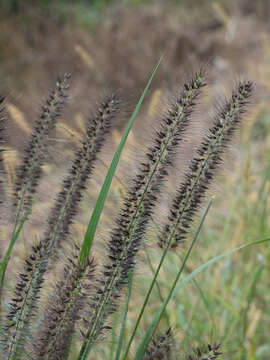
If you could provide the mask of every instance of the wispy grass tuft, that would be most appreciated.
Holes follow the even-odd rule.
[[[69,232],[69,228],[78,210],[78,206],[83,196],[83,190],[86,189],[86,182],[91,175],[98,155],[110,130],[114,120],[119,110],[119,99],[114,95],[106,97],[101,103],[96,111],[87,121],[86,135],[81,147],[77,152],[68,176],[63,182],[62,189],[58,195],[54,206],[49,217],[47,229],[44,238],[42,242],[47,251],[51,251],[55,254],[57,248],[58,252],[61,246]]]
[[[171,360],[172,358],[171,354],[172,346],[173,343],[171,330],[170,328],[163,334],[159,334],[153,337],[151,341],[146,350],[143,360]]]
[[[94,115],[88,119],[86,137],[76,155],[75,159],[67,177],[63,182],[62,189],[57,198],[48,221],[47,229],[43,238],[39,241],[38,245],[32,248],[32,252],[25,261],[24,271],[20,274],[16,289],[21,286],[21,280],[24,281],[23,291],[20,291],[10,304],[11,308],[7,316],[7,323],[5,326],[8,330],[6,338],[6,351],[10,359],[16,359],[20,357],[20,354],[26,343],[25,339],[29,337],[29,328],[30,320],[35,313],[36,305],[48,266],[50,261],[54,260],[60,245],[60,239],[62,243],[68,234],[69,228],[78,209],[78,205],[82,198],[82,192],[85,188],[86,182],[92,172],[95,160],[104,142],[105,135],[108,134],[111,123],[118,108],[116,98],[113,96],[107,98],[102,102]]]
[[[45,103],[42,107],[42,111],[39,119],[35,122],[33,130],[27,143],[22,164],[19,168],[17,174],[17,181],[14,187],[13,212],[14,214],[13,229],[10,238],[10,242],[2,263],[0,269],[0,289],[2,286],[4,273],[12,251],[25,222],[28,218],[31,212],[31,207],[39,180],[42,174],[42,164],[44,163],[46,156],[46,147],[48,144],[48,137],[53,130],[60,115],[67,97],[67,93],[69,89],[68,81],[72,75],[67,73],[61,78],[59,77],[57,81],[55,90],[51,91]]]
[[[244,111],[252,91],[252,85],[250,81],[245,83],[239,83],[238,87],[234,90],[231,99],[225,103],[216,117],[215,122],[208,135],[202,142],[197,151],[185,176],[185,180],[177,193],[176,197],[173,201],[172,208],[163,232],[159,237],[159,244],[165,248],[146,296],[141,310],[137,320],[126,351],[126,356],[135,335],[137,328],[142,317],[159,273],[171,245],[183,240],[191,223],[192,218],[199,206],[210,183],[214,176],[214,172],[221,161],[221,157],[228,142],[230,141]]]
[[[123,202],[123,206],[118,216],[108,244],[108,249],[106,259],[106,263],[100,275],[101,281],[100,281],[95,300],[92,305],[94,309],[92,318],[90,318],[85,340],[82,346],[79,359],[86,359],[93,345],[97,340],[104,327],[105,322],[110,314],[116,311],[117,301],[121,293],[122,288],[127,282],[130,271],[134,268],[136,260],[136,255],[140,247],[142,238],[145,233],[151,215],[156,204],[161,190],[161,186],[167,174],[168,168],[172,165],[177,146],[181,140],[189,122],[193,107],[202,87],[205,85],[203,81],[204,72],[200,71],[191,78],[190,82],[185,84],[180,94],[161,123],[160,129],[156,132],[153,146],[148,148],[145,159],[139,166],[138,172],[135,176],[131,186],[126,195]]]
[[[4,201],[5,196],[4,191],[4,173],[3,156],[3,152],[5,151],[3,147],[6,141],[5,136],[5,129],[7,118],[5,111],[4,102],[5,98],[2,96],[0,96],[0,205],[2,210],[2,205]],[[3,214],[2,216],[2,211],[1,209],[0,217],[0,221],[1,221]]]
[[[12,293],[9,303],[5,300],[6,313],[1,320],[1,355],[8,360],[86,360],[94,357],[121,360],[133,359],[137,360],[182,359],[183,351],[179,351],[177,334],[171,332],[170,320],[177,322],[179,318],[168,315],[165,331],[161,320],[170,302],[187,283],[209,266],[241,249],[268,242],[269,237],[239,246],[212,258],[193,270],[179,282],[181,276],[185,274],[187,262],[195,251],[194,247],[213,201],[211,199],[184,257],[166,280],[165,286],[158,278],[168,253],[172,249],[176,250],[186,238],[192,223],[216,176],[235,131],[239,128],[253,89],[252,83],[248,81],[239,82],[231,97],[220,106],[211,126],[198,146],[181,183],[176,185],[168,216],[160,215],[160,223],[165,225],[156,231],[154,250],[158,260],[156,269],[146,250],[146,255],[151,268],[150,275],[145,270],[144,279],[149,288],[143,295],[135,290],[139,250],[147,248],[146,235],[150,229],[152,216],[164,192],[171,168],[177,164],[178,145],[185,145],[183,140],[191,136],[187,131],[192,122],[192,115],[205,82],[205,70],[200,70],[193,74],[174,97],[147,147],[143,161],[138,164],[129,186],[125,186],[126,191],[107,240],[102,239],[103,252],[102,257],[94,252],[93,243],[96,239],[96,231],[120,157],[133,124],[161,61],[158,62],[131,117],[113,158],[92,213],[84,239],[72,239],[72,226],[79,212],[84,193],[103,146],[119,113],[121,102],[116,95],[106,96],[86,122],[86,130],[58,194],[44,222],[45,230],[31,246],[22,260],[21,271],[8,285]],[[39,120],[35,123],[18,175],[13,202],[14,220],[10,244],[0,268],[1,284],[15,242],[21,239],[21,230],[30,213],[41,176],[49,137],[64,106],[69,88],[69,73],[57,82],[55,90],[51,92]],[[187,353],[186,360],[214,360],[223,358],[219,344],[195,347]],[[261,277],[263,266],[259,266],[249,291],[248,302],[243,310],[244,318],[241,339],[245,340],[250,331],[247,323],[252,300],[255,295],[255,284]],[[3,135],[6,120],[2,98],[0,98],[0,201],[2,201],[4,176],[2,154]],[[151,307],[150,298],[155,285],[157,285],[160,305]],[[111,330],[114,334],[110,346],[97,347]],[[115,316],[120,307],[125,288],[127,293],[122,317]],[[137,296],[136,303],[142,304],[136,317],[129,315]],[[152,318],[145,317],[146,324],[141,324],[147,305],[154,314]],[[211,308],[200,284],[199,289],[209,313]],[[113,313],[116,320],[113,325],[109,322]],[[24,236],[31,242],[31,234],[25,232]],[[50,288],[53,274],[57,277]],[[211,313],[212,323],[215,316]],[[262,192],[266,186],[264,181]]]
[[[29,139],[22,164],[18,170],[17,181],[14,191],[14,210],[15,214],[14,225],[15,230],[17,225],[30,207],[42,172],[41,166],[44,162],[46,151],[46,147],[48,144],[48,137],[52,132],[61,113],[67,97],[67,92],[69,88],[68,80],[72,74],[66,73],[62,78],[58,78],[55,89],[51,91],[45,103],[42,107],[42,111],[39,119],[35,123],[34,128]]]
[[[80,318],[84,316],[84,309],[87,305],[87,299],[90,297],[95,285],[95,265],[92,259],[85,262],[83,266],[79,266],[78,262],[80,250],[76,245],[74,250],[68,258],[65,265],[61,278],[55,286],[55,288],[50,296],[47,304],[45,304],[45,314],[36,336],[33,342],[33,355],[36,360],[41,360],[66,359],[68,354],[72,338],[76,324]]]
[[[180,186],[172,203],[169,216],[162,232],[159,237],[159,245],[164,248],[168,243],[171,248],[178,246],[184,239],[195,214],[203,200],[206,192],[213,181],[216,171],[222,163],[222,156],[228,144],[232,139],[234,132],[238,128],[246,106],[252,93],[253,87],[251,81],[240,82],[233,92],[231,99],[225,102],[216,116],[213,126],[209,129],[209,133],[203,140],[197,150],[185,175],[185,180]]]

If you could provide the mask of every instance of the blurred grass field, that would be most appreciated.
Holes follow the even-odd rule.
[[[61,163],[67,165],[83,130],[83,118],[99,93],[111,88],[127,93],[131,107],[157,57],[166,49],[165,61],[151,91],[140,118],[135,126],[120,165],[100,226],[99,241],[106,237],[125,186],[127,176],[146,139],[144,133],[149,124],[144,122],[145,116],[154,118],[162,104],[163,98],[189,70],[189,61],[200,63],[211,59],[209,101],[226,91],[237,76],[250,77],[256,84],[256,96],[230,155],[214,189],[209,192],[215,199],[199,240],[186,267],[186,274],[213,257],[249,241],[270,237],[270,104],[270,30],[265,18],[269,6],[267,1],[237,1],[233,3],[228,0],[196,2],[179,1],[165,2],[144,1],[118,2],[94,2],[91,10],[83,0],[75,6],[60,1],[53,4],[40,1],[41,10],[32,4],[27,7],[16,8],[16,1],[5,2],[1,12],[0,50],[3,54],[0,72],[1,78],[0,91],[8,95],[8,110],[10,118],[8,147],[4,158],[7,175],[7,188],[11,188],[15,180],[15,172],[25,140],[41,99],[56,73],[66,71],[69,65],[74,72],[73,91],[70,108],[75,109],[62,119],[52,144],[57,146],[56,156],[45,169],[45,176],[40,186],[43,191],[39,200],[35,205],[35,214],[24,234],[25,238],[30,228],[34,235],[32,239],[22,240],[15,250],[14,264],[21,249],[28,246],[43,222],[54,194],[47,200],[47,191],[53,187],[56,192],[65,173]],[[179,349],[190,344],[194,346],[213,341],[221,342],[225,359],[244,360],[268,360],[270,356],[269,330],[270,325],[270,250],[267,244],[241,251],[213,265],[199,275],[175,297],[167,310]],[[119,119],[91,182],[79,223],[74,226],[73,237],[82,237],[112,153],[118,143],[126,120]],[[153,234],[149,234],[149,241],[146,246],[149,259],[142,250],[137,270],[136,285],[128,319],[127,328],[131,330],[151,279],[151,269],[145,264],[150,258],[154,269],[161,255],[153,240]],[[167,280],[172,278],[179,266],[183,250],[172,251],[159,280],[161,295],[165,297],[171,284]],[[147,328],[160,303],[160,294],[155,290],[142,322],[141,333]],[[102,344],[97,349],[99,356],[109,359],[114,350],[115,337],[120,329],[116,326],[116,332],[107,340],[110,345],[105,352]],[[8,231],[9,223],[4,223],[1,232]],[[85,98],[82,103],[81,95],[89,92],[89,99]],[[119,317],[113,320],[119,325]],[[12,35],[11,44],[7,39]],[[44,12],[50,15],[45,19]],[[84,13],[86,7],[90,12]]]

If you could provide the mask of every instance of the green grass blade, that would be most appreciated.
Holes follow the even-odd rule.
[[[173,297],[175,288],[180,277],[183,271],[187,261],[195,244],[197,240],[202,227],[208,213],[213,202],[213,197],[209,202],[209,203],[205,211],[197,230],[195,235],[186,253],[180,268],[175,279],[173,284],[167,297],[164,301],[152,323],[148,329],[136,353],[135,360],[141,360],[143,357],[150,341],[151,341],[153,335],[159,323],[162,316],[165,312],[167,306],[172,297]],[[126,352],[126,357],[128,351],[129,347]],[[129,346],[132,345],[130,341]],[[133,334],[133,338],[136,333]]]
[[[153,79],[162,60],[162,56],[152,73],[150,78],[144,90],[134,111],[130,119],[127,127],[123,135],[119,145],[115,153],[100,192],[94,209],[91,216],[81,249],[80,258],[80,264],[82,264],[89,255],[91,249],[95,234],[98,223],[109,191],[111,183],[123,149],[127,139],[130,131],[144,99],[148,91]]]
[[[179,273],[178,273],[175,281],[167,298],[162,305],[159,311],[148,330],[143,340],[138,349],[135,359],[138,360],[142,359],[142,357],[149,342],[165,309],[170,299],[174,297],[177,292],[182,288],[191,280],[197,275],[205,269],[216,262],[224,258],[229,256],[238,251],[252,246],[261,244],[270,241],[270,237],[255,241],[242,245],[231,250],[221,254],[211,259],[196,269],[191,273],[177,286],[175,286],[179,277]]]
[[[152,262],[149,253],[145,244],[143,244],[144,250],[145,252],[148,265],[153,276],[154,278],[155,274],[155,270],[152,264]],[[162,304],[164,300],[163,294],[162,296],[161,288],[158,281],[156,279],[155,283],[157,290],[159,298]],[[165,313],[166,321],[168,329],[170,326],[170,320],[169,315],[166,311]]]
[[[251,242],[248,243],[232,249],[217,256],[211,259],[196,269],[185,278],[175,289],[172,296],[173,296],[188,282],[205,269],[216,262],[233,254],[238,251],[252,246],[261,244],[270,241],[270,237],[268,238],[267,238]]]
[[[124,312],[121,328],[120,334],[119,337],[117,350],[115,358],[115,360],[119,360],[122,349],[123,342],[125,331],[127,316],[128,311],[129,307],[130,297],[131,299],[131,293],[133,282],[134,271],[133,270],[130,274],[126,298],[126,302]]]
[[[211,336],[212,338],[215,333],[216,335],[216,328],[215,319],[212,313],[211,309],[211,305],[205,295],[202,289],[199,284],[196,280],[195,278],[191,280],[198,291],[200,295],[200,297],[202,301],[209,316],[210,320],[212,324],[211,328],[212,328],[211,332]]]
[[[12,237],[8,248],[6,252],[3,260],[0,266],[0,307],[1,305],[1,298],[2,290],[4,279],[5,272],[11,255],[13,249],[15,244],[26,221],[31,211],[31,209],[28,210],[28,211],[21,221],[17,230],[13,236]]]
[[[110,339],[108,339],[109,349],[109,359],[113,359],[116,350],[117,344],[117,327],[119,316],[118,312],[117,314],[116,312],[113,316],[111,324],[111,332]],[[75,356],[74,357],[75,359]]]
[[[244,309],[243,314],[241,314],[243,325],[243,344],[245,341],[246,335],[248,327],[248,313],[252,304],[252,302],[256,295],[257,285],[259,282],[261,276],[264,269],[264,265],[260,264],[256,270],[255,273],[253,280],[252,280],[248,295],[246,299],[247,299],[247,303],[244,307]]]

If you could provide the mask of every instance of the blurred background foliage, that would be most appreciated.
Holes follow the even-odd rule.
[[[37,116],[40,103],[58,75],[71,70],[73,74],[72,91],[69,109],[61,121],[52,144],[50,163],[44,167],[45,176],[40,186],[42,190],[39,200],[34,206],[34,215],[25,230],[25,240],[15,248],[13,263],[35,238],[35,232],[42,224],[64,174],[62,170],[70,160],[84,130],[83,120],[100,94],[111,89],[120,93],[127,101],[125,115],[129,114],[137,100],[152,69],[161,55],[165,54],[163,62],[131,135],[120,165],[110,198],[102,218],[97,249],[109,230],[127,180],[134,167],[134,162],[141,157],[154,125],[172,92],[198,64],[209,62],[208,80],[211,86],[203,95],[205,104],[195,116],[197,130],[186,143],[176,166],[181,169],[187,165],[191,154],[211,119],[207,105],[214,101],[219,102],[220,94],[229,93],[236,78],[251,78],[256,84],[256,94],[248,116],[233,148],[225,163],[225,170],[212,193],[217,196],[199,244],[187,269],[187,273],[210,258],[245,242],[270,236],[269,202],[270,182],[270,0],[139,0],[0,0],[0,93],[7,95],[7,107],[10,118],[7,131],[9,136],[5,162],[9,190],[16,179],[15,170],[33,120]],[[176,297],[169,310],[180,343],[185,341],[197,344],[214,340],[222,341],[227,358],[239,360],[269,360],[270,354],[269,334],[270,322],[270,249],[266,246],[252,251],[244,251],[199,275],[198,280]],[[74,226],[73,237],[82,238],[92,208],[112,154],[118,143],[128,116],[116,120],[112,134],[93,176],[79,222]],[[162,294],[166,295],[168,282],[179,263],[180,253],[172,252],[160,279]],[[144,294],[149,283],[149,270],[141,261],[137,279],[137,294]],[[173,192],[176,179],[172,172],[171,192],[161,200],[155,223],[160,223],[160,214],[166,213],[169,200]],[[147,327],[161,299],[155,293],[141,331]],[[130,330],[136,317],[136,309],[140,308],[140,296],[136,296],[133,302],[128,324]],[[160,257],[155,244],[149,241],[149,255],[155,265]],[[6,221],[1,232],[8,231],[9,225]],[[148,239],[153,239],[154,228]],[[29,227],[34,237],[29,237]]]
[[[193,9],[198,8],[203,10],[205,17],[205,12],[211,8],[215,4],[222,4],[227,12],[228,11],[233,8],[238,2],[243,12],[251,13],[255,12],[266,20],[268,19],[270,5],[267,0],[258,0],[254,1],[246,0],[199,0],[166,0],[168,1],[160,0],[76,0],[78,1],[67,0],[2,0],[0,6],[7,14],[12,15],[27,11],[34,9],[53,16],[63,18],[66,20],[71,16],[79,22],[90,25],[93,21],[94,23],[100,15],[108,6],[112,7],[157,4],[167,3],[169,5],[175,5],[180,7],[184,7],[188,9]]]

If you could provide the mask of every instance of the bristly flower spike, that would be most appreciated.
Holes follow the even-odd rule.
[[[86,335],[80,353],[80,360],[86,359],[91,348],[101,332],[108,316],[116,310],[116,303],[121,294],[122,286],[127,283],[130,271],[135,265],[137,252],[140,246],[142,237],[145,232],[160,192],[163,181],[166,177],[168,169],[173,163],[173,157],[177,150],[177,146],[182,139],[186,129],[190,123],[190,117],[196,101],[205,83],[203,81],[204,71],[200,71],[193,76],[189,82],[185,84],[181,92],[169,109],[166,115],[162,120],[159,130],[156,132],[153,146],[148,148],[145,161],[141,163],[138,171],[124,199],[123,206],[117,219],[115,227],[112,232],[108,245],[107,256],[107,261],[100,277],[101,278],[95,299],[92,304],[93,312],[88,324],[88,328],[85,332]]]
[[[60,281],[56,283],[55,290],[51,295],[46,305],[44,318],[37,331],[37,335],[34,339],[33,344],[33,355],[35,360],[65,360],[68,354],[73,334],[75,330],[75,326],[77,322],[83,314],[82,310],[87,303],[87,298],[91,295],[94,285],[94,274],[95,266],[93,260],[87,260],[82,266],[78,266],[80,249],[76,245],[73,252],[69,257],[64,268]]]
[[[57,251],[66,238],[73,219],[77,212],[79,203],[82,198],[82,192],[85,188],[86,182],[92,172],[97,155],[104,143],[105,136],[109,131],[113,119],[118,108],[119,101],[113,95],[106,98],[101,104],[95,114],[88,119],[87,124],[87,133],[81,147],[77,152],[68,176],[63,183],[62,189],[57,197],[55,205],[51,212],[44,238],[40,240],[39,244],[33,248],[33,252],[29,255],[25,261],[25,271],[20,275],[20,279],[16,286],[15,297],[10,305],[11,309],[7,316],[7,322],[6,326],[7,332],[5,339],[7,356],[11,360],[16,360],[20,358],[20,355],[25,345],[25,338],[29,337],[29,326],[32,318],[35,313],[36,305],[44,279],[44,275],[48,268],[49,262],[56,259]],[[23,280],[23,287],[20,285]]]
[[[55,90],[51,91],[46,101],[45,105],[42,106],[42,111],[39,119],[35,122],[34,127],[29,139],[22,164],[18,170],[17,182],[14,191],[15,223],[15,228],[21,220],[31,205],[42,171],[41,167],[45,159],[45,149],[48,143],[48,139],[49,135],[55,127],[57,121],[61,113],[67,97],[67,92],[69,89],[68,81],[72,74],[66,73],[62,78],[58,78]]]
[[[212,344],[214,345],[208,344],[208,346],[204,349],[199,348],[195,349],[194,350],[192,355],[188,355],[187,358],[187,360],[214,360],[220,358],[220,357],[222,354],[222,352],[220,350],[220,344]]]
[[[143,360],[171,360],[172,358],[172,348],[173,342],[171,329],[170,328],[163,334],[159,334],[154,337],[153,337],[146,350]]]
[[[192,220],[213,180],[216,171],[222,163],[222,156],[235,131],[238,127],[253,90],[253,84],[249,81],[244,82],[240,82],[237,87],[233,90],[232,96],[224,105],[217,114],[214,120],[214,123],[198,148],[185,175],[185,179],[180,186],[172,203],[167,221],[159,238],[159,245],[163,248],[167,246],[174,248],[185,239],[187,231],[191,224]]]
[[[0,97],[0,206],[3,202],[4,195],[4,191],[3,186],[4,180],[2,176],[4,173],[3,154],[4,150],[3,146],[5,143],[5,134],[4,136],[5,129],[5,125],[7,118],[5,111],[4,102],[5,98],[1,96]],[[0,218],[1,220],[1,215],[3,214],[0,214]]]
[[[85,189],[87,180],[92,174],[97,157],[104,143],[106,136],[109,132],[114,118],[119,110],[120,100],[113,94],[108,96],[100,103],[96,113],[91,116],[87,121],[86,135],[81,147],[77,152],[68,176],[63,182],[62,189],[58,195],[54,206],[49,217],[47,229],[43,242],[48,249],[60,249],[61,245],[68,234],[71,223],[78,210],[78,205],[82,198],[82,191]]]

